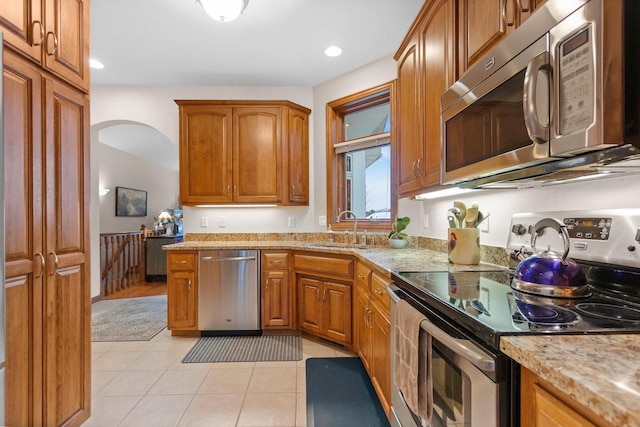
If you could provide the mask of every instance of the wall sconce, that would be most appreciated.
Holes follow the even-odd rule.
[[[110,191],[110,189],[108,188],[99,188],[99,195],[102,196],[107,195]]]
[[[230,22],[234,20],[245,10],[248,5],[249,0],[196,0],[204,9],[207,14],[212,18],[220,22]]]

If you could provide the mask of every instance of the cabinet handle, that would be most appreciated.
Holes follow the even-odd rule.
[[[318,286],[317,291],[317,300],[320,301],[320,289]]]
[[[267,293],[269,290],[269,280],[271,279],[267,279],[265,283],[266,291]]]
[[[49,252],[49,256],[53,256],[53,269],[49,274],[50,276],[54,276],[58,269],[59,258],[55,252]]]
[[[236,194],[237,194],[237,185],[234,185],[233,188],[233,193]]]
[[[517,0],[519,7],[521,12],[529,12],[531,6],[530,1],[531,0],[527,0],[527,5],[526,9],[523,5],[523,4],[522,0]]]
[[[368,321],[368,326],[371,330],[373,327],[371,323],[371,319],[370,317],[373,313],[373,311],[369,309],[368,310],[368,316],[369,314]]]
[[[185,264],[188,262],[185,260],[178,260],[180,261],[175,261],[177,265],[178,264]]]
[[[368,319],[368,308],[365,308],[365,310],[363,314],[364,321],[366,328],[369,328]]]
[[[383,293],[383,292],[376,288],[375,290],[374,288],[374,293],[379,294],[377,295],[382,295]]]
[[[35,31],[35,26],[38,25],[40,30],[39,33],[39,38],[37,42],[34,39],[33,46],[40,46],[44,42],[45,34],[44,27],[40,21],[38,20],[37,20],[33,22],[32,27],[32,36]]]
[[[508,26],[513,26],[514,24],[514,22],[513,21],[509,22],[507,18],[507,3],[511,0],[504,0],[502,12],[502,19],[504,23]]]
[[[231,189],[230,185],[227,185],[227,189],[226,194],[229,194],[231,190]]]
[[[358,278],[362,280],[364,280],[365,276],[360,274],[358,274]]]
[[[322,298],[323,302],[327,303],[326,302],[326,288],[324,288],[323,292],[323,296]]]
[[[414,177],[418,177],[416,168],[417,162],[417,160],[414,160],[413,165],[413,173]]]
[[[38,252],[38,253],[35,254],[35,257],[38,257],[40,260],[39,264],[39,268],[35,275],[35,278],[41,278],[45,269],[45,259],[43,255],[43,254]]]
[[[55,55],[58,49],[58,39],[54,32],[48,32],[46,36],[46,54],[50,56]],[[53,36],[53,48],[51,51],[49,48],[49,36]]]
[[[187,279],[187,286],[188,292],[191,292],[191,286],[192,282],[191,279]]]
[[[282,264],[282,260],[272,260],[271,263],[274,264],[278,264],[276,265]]]

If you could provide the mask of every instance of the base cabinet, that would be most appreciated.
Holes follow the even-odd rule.
[[[179,335],[181,331],[197,331],[198,327],[197,323],[198,315],[197,268],[197,252],[193,251],[177,251],[167,253],[167,280],[168,328],[175,335]]]
[[[523,367],[521,373],[521,427],[603,427],[611,425],[593,412],[547,382],[531,371]]]
[[[299,310],[299,323],[302,330],[341,344],[351,344],[351,285],[329,281],[325,281],[307,277],[299,277],[298,282]]]
[[[264,251],[263,249],[261,259],[262,278],[261,285],[261,299],[262,329],[294,329],[292,312],[293,308],[293,293],[291,288],[290,273],[288,268],[289,253],[286,251]]]

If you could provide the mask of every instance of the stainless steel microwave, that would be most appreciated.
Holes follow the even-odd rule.
[[[633,21],[640,17],[640,2],[631,0],[549,0],[503,41],[468,70],[441,98],[442,154],[441,180],[443,184],[454,184],[462,187],[521,186],[618,171],[640,172],[640,90],[640,67],[635,64],[640,48],[638,23]]]

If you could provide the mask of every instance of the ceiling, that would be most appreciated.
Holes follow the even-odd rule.
[[[191,85],[234,86],[295,86],[312,87],[381,58],[393,54],[398,47],[425,0],[250,0],[248,7],[236,21],[223,23],[211,19],[195,0],[91,0],[91,57],[100,60],[106,68],[92,71],[91,80],[93,85]],[[330,44],[342,47],[343,55],[333,58],[327,57],[323,52]]]

